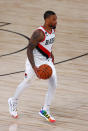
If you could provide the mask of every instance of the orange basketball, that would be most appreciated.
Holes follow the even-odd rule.
[[[47,79],[51,77],[52,73],[52,69],[49,65],[45,64],[44,64],[40,66],[39,67],[39,71],[38,72],[42,80],[43,79]]]

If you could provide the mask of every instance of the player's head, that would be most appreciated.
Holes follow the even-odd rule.
[[[45,12],[44,15],[44,19],[46,24],[52,28],[55,29],[57,24],[57,17],[55,12],[49,10]]]

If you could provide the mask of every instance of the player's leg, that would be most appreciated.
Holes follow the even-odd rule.
[[[48,82],[49,82],[48,92],[46,94],[45,100],[44,109],[47,110],[48,113],[50,113],[50,110],[49,110],[52,100],[54,96],[57,85],[57,81],[56,74],[55,72],[50,78]]]
[[[30,87],[30,82],[32,82],[28,79],[24,78],[24,80],[19,84],[13,97],[15,98],[13,99],[19,99],[20,96],[26,88]]]
[[[29,86],[30,88],[31,80],[34,76],[35,74],[31,66],[27,61],[26,63],[26,67],[24,80],[19,84],[13,97],[9,98],[8,101],[9,107],[9,111],[12,116],[16,118],[17,116],[18,118],[17,109],[17,100],[18,100],[20,95],[23,93],[24,89],[28,88]]]
[[[52,100],[54,96],[57,85],[57,80],[56,71],[54,66],[53,63],[49,63],[49,64],[52,68],[53,72],[51,78],[50,76],[48,83],[49,81],[49,85],[48,92],[46,94],[44,106],[43,107],[40,111],[40,115],[44,116],[45,118],[51,122],[55,122],[55,120],[52,116],[51,118],[50,111],[50,107]]]

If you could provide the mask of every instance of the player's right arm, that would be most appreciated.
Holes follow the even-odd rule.
[[[29,44],[27,50],[27,55],[32,67],[34,70],[37,76],[39,77],[38,74],[38,69],[35,64],[33,53],[34,48],[35,49],[39,42],[41,42],[44,38],[44,33],[40,30],[39,29],[35,31],[32,35],[30,39]]]

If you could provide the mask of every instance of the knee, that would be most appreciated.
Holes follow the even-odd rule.
[[[49,80],[49,84],[54,88],[58,87],[57,86],[57,79],[55,75],[52,75],[50,79]]]
[[[27,88],[30,84],[30,80],[28,79],[24,79],[23,82],[26,86]]]
[[[54,75],[53,73],[50,79],[50,81],[55,81],[53,82],[57,83],[57,76],[55,72]]]

